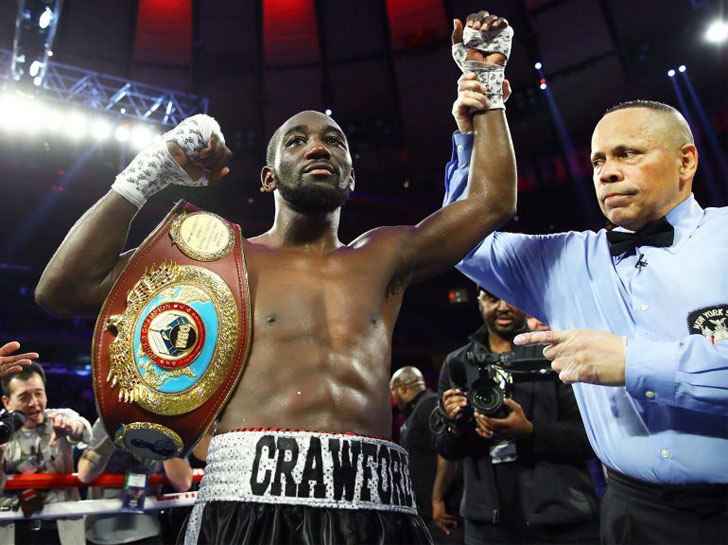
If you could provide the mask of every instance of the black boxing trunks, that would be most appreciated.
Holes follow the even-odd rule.
[[[179,545],[300,543],[315,544],[348,543],[397,543],[428,544],[432,542],[426,526],[417,514],[409,473],[407,451],[386,440],[355,435],[270,429],[221,433],[211,441],[205,471],[195,505],[180,535]]]

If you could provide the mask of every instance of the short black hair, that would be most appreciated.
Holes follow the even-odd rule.
[[[46,377],[44,369],[36,362],[31,362],[31,364],[25,367],[20,371],[6,375],[2,380],[2,391],[4,395],[9,397],[11,392],[9,383],[12,379],[17,378],[24,381],[30,379],[33,374],[37,374],[41,377],[44,387],[46,383]]]
[[[276,153],[279,141],[280,141],[282,125],[273,133],[270,139],[267,146],[266,151],[266,165],[272,168],[275,162]]]
[[[604,114],[605,115],[620,110],[632,108],[646,108],[655,111],[676,114],[682,115],[677,109],[670,105],[661,102],[649,100],[638,99],[620,103],[607,109]]]

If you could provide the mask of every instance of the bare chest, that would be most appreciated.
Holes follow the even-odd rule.
[[[390,276],[388,271],[374,260],[374,256],[355,250],[343,249],[335,255],[312,256],[283,251],[254,249],[246,252],[252,301],[254,327],[257,335],[294,336],[346,335],[380,329],[392,325],[399,306],[399,298],[386,295]]]

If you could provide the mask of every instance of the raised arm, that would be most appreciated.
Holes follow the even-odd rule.
[[[35,292],[36,302],[47,311],[62,315],[96,313],[133,252],[123,253],[130,225],[136,213],[149,196],[171,183],[186,185],[201,185],[219,180],[230,171],[225,166],[231,155],[225,144],[216,122],[207,116],[194,116],[187,119],[157,142],[139,154],[117,178],[111,190],[86,212],[71,229],[45,268]]]
[[[60,315],[81,314],[92,314],[98,311],[111,287],[128,260],[130,253],[122,254],[130,225],[138,209],[117,193],[111,190],[81,217],[71,229],[45,268],[35,291],[36,302],[47,311]]]
[[[510,48],[511,31],[504,19],[482,12],[468,17],[465,45],[462,26],[458,20],[453,35],[453,54],[457,61],[459,50],[462,62],[458,62],[465,73],[459,80],[458,98],[452,111],[460,127],[471,126],[474,133],[474,145],[465,197],[439,210],[415,226],[403,228],[402,261],[403,273],[413,282],[428,278],[453,266],[489,234],[512,217],[516,208],[516,170],[514,153],[503,104],[509,93],[508,83],[503,81],[503,70]],[[474,34],[480,36],[482,40],[473,39]]]

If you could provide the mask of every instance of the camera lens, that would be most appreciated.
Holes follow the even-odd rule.
[[[485,416],[493,416],[498,414],[503,404],[504,395],[501,389],[491,379],[478,379],[473,384],[469,394],[469,401],[473,408]]]
[[[10,439],[15,431],[21,427],[25,421],[25,414],[20,411],[7,411],[3,409],[0,413],[0,445],[7,443]]]

